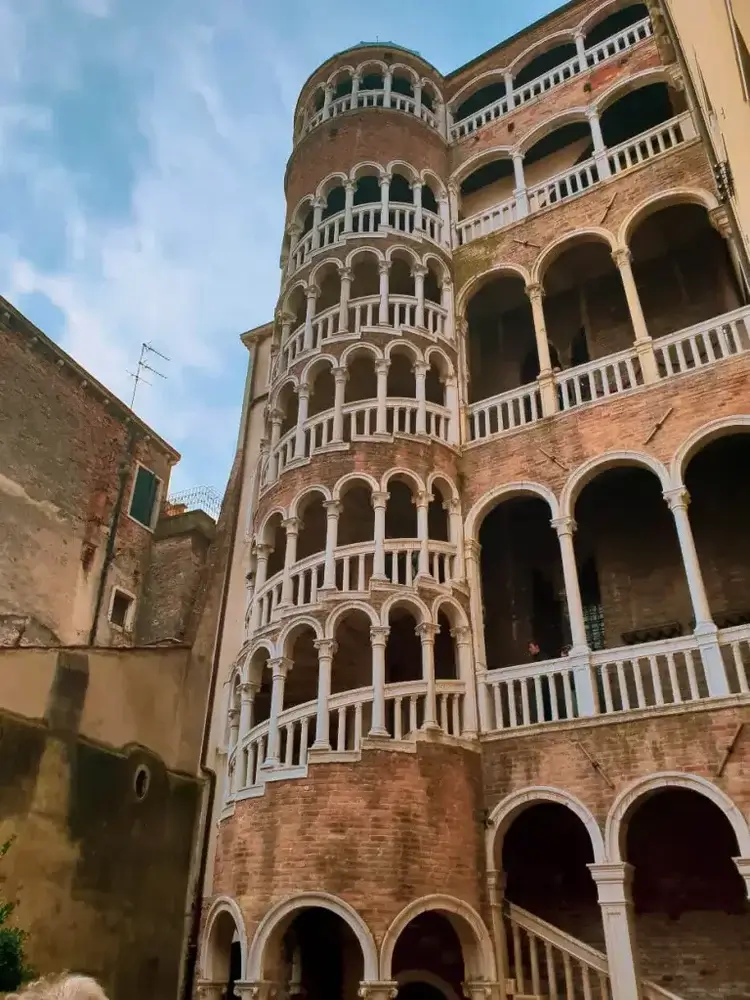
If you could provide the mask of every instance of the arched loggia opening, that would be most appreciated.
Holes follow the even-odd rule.
[[[460,184],[459,219],[467,219],[491,207],[507,201],[512,198],[515,185],[513,161],[508,153],[485,162],[474,170]],[[513,221],[509,210],[507,221]]]
[[[332,409],[334,405],[335,385],[331,361],[327,358],[323,358],[313,364],[308,372],[308,384],[310,388],[308,407],[308,419],[325,411]]]
[[[456,931],[447,917],[437,911],[427,911],[414,918],[403,930],[396,944],[393,956],[393,977],[399,985],[397,1000],[444,1000],[461,997],[465,973],[461,942]]]
[[[388,623],[390,631],[387,640],[385,658],[386,684],[394,684],[402,682],[422,680],[422,665],[421,642],[416,630],[420,616],[418,610],[407,601],[395,603],[390,609]],[[417,725],[421,725],[421,718]]]
[[[340,495],[340,509],[337,532],[337,547],[354,545],[374,541],[374,519],[375,515],[372,503],[372,488],[367,480],[349,479],[342,488]],[[336,560],[335,570],[337,588],[342,591],[366,592],[373,572],[373,554],[355,551],[350,553],[343,553]]]
[[[521,68],[514,73],[514,90],[528,84],[576,56],[577,49],[573,40],[562,44],[558,44],[534,57]],[[542,93],[544,89],[540,83],[534,93]]]
[[[286,549],[286,532],[281,513],[276,513],[265,523],[264,536],[261,541],[270,546],[270,551],[268,556],[266,578],[269,579],[282,570],[284,566]]]
[[[204,962],[203,974],[206,981],[221,986],[220,1000],[230,1000],[234,995],[234,984],[242,979],[242,945],[240,935],[233,915],[227,910],[221,910],[214,918],[209,931]]]
[[[649,16],[648,6],[644,3],[630,3],[594,22],[589,26],[585,36],[584,43],[586,50],[597,45]]]
[[[604,145],[611,149],[671,119],[686,109],[686,99],[684,94],[662,82],[650,83],[640,87],[636,79],[632,89],[618,96],[601,111],[600,122]]]
[[[593,152],[593,140],[589,123],[586,119],[567,123],[543,136],[526,151],[524,158],[524,178],[530,193],[530,207],[532,211],[553,204],[562,196],[573,194],[590,186],[592,178],[584,173],[578,175],[574,187],[565,182],[561,190],[544,188],[538,194],[533,190],[549,179],[589,159]]]
[[[453,109],[453,117],[456,122],[462,121],[506,96],[506,85],[504,79],[499,79],[480,87],[463,100]]]
[[[625,838],[625,858],[634,868],[632,891],[637,943],[642,975],[682,996],[742,997],[750,994],[750,967],[747,960],[747,943],[750,938],[750,916],[745,887],[733,860],[739,853],[736,834],[726,816],[714,801],[692,789],[666,786],[637,799],[628,817]]]

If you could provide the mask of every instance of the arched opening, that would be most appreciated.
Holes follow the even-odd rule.
[[[415,359],[414,353],[409,347],[398,345],[391,352],[389,358],[390,364],[387,376],[387,397],[392,398],[416,399],[416,382],[414,369]]]
[[[345,205],[345,190],[339,178],[331,182],[331,186],[324,192],[325,204],[320,220],[324,221],[334,215],[344,211]]]
[[[750,434],[730,433],[706,444],[690,459],[685,472],[685,482],[690,498],[688,510],[712,617],[719,629],[750,622],[750,598],[746,583],[746,568],[750,563],[750,533],[747,520],[747,499],[750,494]],[[745,669],[750,668],[750,663],[745,662]]]
[[[351,74],[348,69],[342,69],[333,75],[330,81],[333,87],[333,101],[352,93],[352,87],[353,83]]]
[[[521,496],[501,501],[484,518],[479,533],[485,645],[488,669],[559,657],[570,641],[570,636],[559,546],[556,535],[550,526],[551,514],[548,504],[538,496]],[[534,653],[532,643],[539,649]]]
[[[438,631],[435,637],[434,652],[434,660],[435,676],[437,680],[452,680],[458,678],[458,664],[454,639],[451,633],[452,623],[445,611],[440,609],[437,618]]]
[[[689,633],[693,627],[690,599],[673,517],[662,495],[662,487],[656,475],[644,467],[618,466],[603,471],[584,486],[575,504],[575,548],[588,637],[594,647],[602,640],[605,648],[651,641]],[[644,684],[653,683],[653,679],[644,678]]]
[[[637,800],[626,826],[626,859],[634,868],[632,892],[642,975],[683,996],[746,996],[750,991],[750,967],[747,960],[747,943],[750,938],[750,919],[743,881],[732,859],[739,854],[736,836],[727,818],[716,804],[698,792],[687,788],[666,787]]]
[[[603,950],[604,939],[596,886],[586,865],[595,862],[592,842],[587,829],[580,817],[564,804],[550,801],[539,801],[531,804],[515,816],[503,837],[498,868],[506,873],[506,896],[508,900],[592,946]],[[528,943],[521,938],[522,966],[527,984],[531,979]],[[555,995],[546,981],[542,991],[544,995]],[[541,961],[543,978],[548,974]],[[509,945],[514,939],[511,932],[508,936]],[[563,969],[557,970],[561,980]]]
[[[414,277],[412,271],[416,263],[414,257],[406,251],[397,248],[391,255],[389,278],[389,296],[405,296],[414,297],[415,293]],[[399,316],[403,316],[403,310],[395,303],[391,302],[389,308],[390,324],[397,327],[402,324],[398,321]]]
[[[418,681],[422,679],[422,663],[421,640],[416,632],[417,618],[415,610],[407,603],[394,605],[390,610],[388,622],[390,631],[387,640],[385,658],[386,684],[393,684],[411,681]],[[414,726],[412,721],[401,731],[405,734],[410,730],[421,726],[423,719],[421,713]],[[394,706],[389,702],[386,707],[390,714],[389,731],[393,732],[393,718]]]
[[[586,34],[584,44],[587,49],[599,44],[645,18],[649,15],[648,9],[645,3],[633,3],[623,7],[599,21],[593,23]]]
[[[301,623],[290,632],[285,643],[286,656],[293,662],[286,675],[282,710],[286,710],[316,700],[318,685],[318,655],[315,643],[317,637],[313,628],[305,623]],[[298,726],[288,728],[280,727],[280,760],[299,760],[301,733]],[[287,738],[295,741],[294,752],[290,753],[286,743]]]
[[[320,291],[316,304],[316,315],[339,304],[341,293],[341,283],[339,270],[336,264],[332,262],[324,264],[316,273],[316,282]]]
[[[379,295],[379,258],[372,252],[365,250],[355,256],[352,263],[352,274],[351,295],[352,299]],[[350,330],[357,327],[350,326]]]
[[[484,163],[467,176],[460,184],[459,218],[464,219],[477,214],[493,206],[512,198],[515,185],[513,161],[509,156],[505,155]]]
[[[475,402],[516,388],[526,383],[521,379],[531,373],[523,369],[525,358],[536,354],[536,342],[531,305],[525,292],[524,281],[517,275],[499,274],[486,282],[470,299],[467,307],[469,367],[470,371],[469,394],[470,402]],[[536,371],[532,379],[538,374],[538,357]]]
[[[448,509],[452,494],[447,484],[434,481],[428,508],[428,537],[433,540],[447,542],[451,541],[450,534],[450,522]]]
[[[312,417],[334,407],[335,385],[331,361],[327,359],[322,359],[312,366],[308,374],[308,382],[310,386],[310,392],[308,404],[308,417]]]
[[[601,114],[600,123],[605,147],[612,148],[633,138],[669,120],[686,109],[685,96],[662,82],[655,82],[626,92],[606,107]]]
[[[523,66],[518,72],[514,73],[514,91],[533,81],[554,69],[558,66],[574,58],[577,51],[573,41],[563,44],[559,44],[536,56]],[[540,93],[549,87],[542,87],[541,82],[533,93]]]
[[[391,88],[391,93],[413,98],[414,94],[414,83],[411,77],[402,72],[395,72],[392,77]]]
[[[233,915],[224,909],[217,914],[211,927],[209,940],[207,944],[208,954],[207,967],[204,971],[207,979],[224,987],[221,994],[221,1000],[230,1000],[234,995],[234,984],[242,979],[242,947],[237,927]]]
[[[298,397],[293,383],[287,382],[282,388],[278,396],[277,403],[277,407],[283,415],[280,431],[280,436],[284,435],[297,425],[298,417]]]
[[[359,67],[360,79],[360,92],[384,91],[384,77],[382,67],[377,64],[368,64]],[[382,106],[382,94],[380,94],[378,104]]]
[[[380,183],[379,174],[372,172],[366,172],[374,169],[366,167],[361,174],[356,175],[355,188],[353,199],[354,206],[377,203],[381,202]]]
[[[428,910],[412,919],[401,932],[393,952],[392,971],[393,978],[400,983],[396,1000],[447,1000],[445,986],[455,998],[462,996],[462,985],[466,977],[461,940],[448,917],[436,910]]]
[[[302,286],[297,285],[288,296],[285,307],[285,312],[292,317],[291,332],[293,332],[305,323],[307,303],[305,291]]]
[[[286,532],[283,522],[283,516],[279,513],[274,513],[265,525],[263,542],[272,547],[268,556],[266,577],[269,579],[283,570],[286,550]]]
[[[360,348],[348,354],[346,364],[348,375],[345,391],[345,402],[349,403],[364,400],[375,399],[377,394],[377,378],[375,366],[375,357],[371,350],[364,348]]]
[[[269,663],[269,654],[267,649],[261,648],[253,654],[248,667],[248,675],[251,683],[258,686],[253,699],[252,710],[252,725],[254,726],[266,721],[270,715],[270,708],[272,684],[272,673]]]
[[[292,219],[292,224],[300,227],[300,233],[299,238],[307,234],[312,229],[314,222],[314,211],[312,203],[313,199],[312,196],[307,196],[298,207]]]
[[[442,102],[441,96],[435,85],[430,81],[423,78],[421,82],[422,86],[422,105],[434,114],[437,106]]]
[[[742,301],[725,241],[711,226],[705,206],[693,204],[677,204],[659,208],[638,223],[630,238],[633,272],[649,334],[655,339],[706,320],[739,307]]]
[[[325,87],[320,84],[313,93],[311,101],[314,112],[321,111],[325,103]]]
[[[339,516],[337,540],[340,546],[372,541],[374,537],[374,511],[371,499],[372,494],[370,484],[362,480],[349,480],[342,489],[340,497],[341,509]]]
[[[426,373],[425,386],[425,397],[427,402],[442,406],[446,406],[445,382],[448,375],[448,365],[440,355],[433,353],[430,357],[429,367]]]
[[[296,555],[298,561],[325,550],[326,538],[326,527],[327,519],[323,495],[317,491],[311,491],[302,498],[297,507],[298,526],[297,549]]]
[[[337,645],[332,665],[331,690],[332,694],[368,687],[372,682],[370,635],[371,619],[365,612],[359,609],[352,609],[343,614],[336,623],[335,638]],[[331,724],[332,728],[332,746],[336,745],[338,733],[337,727],[338,712],[332,712]],[[363,719],[363,731],[368,731],[370,727],[370,718]],[[342,733],[342,744],[346,741]],[[366,712],[370,708],[369,704],[365,708]]]
[[[442,304],[443,300],[443,296],[442,285],[445,274],[444,270],[434,258],[430,258],[427,263],[427,272],[424,278],[424,293],[425,301],[437,304]]]
[[[505,79],[494,81],[479,88],[462,101],[454,110],[454,122],[459,122],[494,103],[506,96],[506,90]]]
[[[425,180],[422,184],[422,205],[423,209],[436,215],[439,215],[439,208],[436,196],[432,185]]]
[[[589,159],[593,152],[593,141],[588,120],[570,122],[546,134],[530,147],[524,156],[524,177],[529,190],[532,209],[543,208],[556,202],[560,196],[556,189],[546,190],[537,196],[533,189],[553,177]],[[576,181],[561,182],[561,197],[577,193],[590,185],[589,175],[583,174],[577,175]]]
[[[410,539],[418,537],[416,501],[411,481],[394,474],[390,479],[387,486],[389,496],[386,507],[385,526],[385,535],[387,539]]]
[[[410,180],[403,174],[398,172],[394,172],[391,177],[389,188],[389,203],[392,202],[402,204],[413,204],[414,200],[413,192]]]
[[[266,975],[281,983],[281,988],[286,996],[303,996],[310,1000],[347,1000],[356,994],[363,976],[363,958],[360,944],[351,928],[339,915],[324,907],[309,907],[297,912],[289,923],[276,949],[275,962],[276,973]]]

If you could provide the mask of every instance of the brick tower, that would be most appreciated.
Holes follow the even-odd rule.
[[[218,778],[199,955],[199,987],[208,998],[306,995],[313,1000],[556,998],[721,997],[750,988],[747,941],[750,678],[748,317],[745,244],[726,191],[718,189],[698,117],[658,12],[641,3],[579,1],[565,7],[445,77],[416,53],[392,44],[361,45],[332,57],[311,76],[300,93],[285,184],[287,208],[279,302],[274,322],[244,336],[253,357],[242,431],[248,459],[211,738]]]

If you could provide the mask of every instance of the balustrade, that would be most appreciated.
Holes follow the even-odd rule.
[[[560,410],[566,410],[587,402],[595,401],[636,387],[645,383],[637,353],[634,347],[626,350],[558,373],[555,380],[558,387],[558,402]]]
[[[540,394],[536,382],[470,405],[469,412],[470,440],[480,440],[536,421],[542,417]]]
[[[386,107],[418,117],[433,129],[439,130],[440,126],[438,116],[423,103],[410,96],[382,89],[375,90],[358,90],[356,94],[351,93],[335,99],[327,107],[322,108],[311,116],[304,127],[303,134],[307,133],[329,118],[337,117],[347,112],[365,108]]]
[[[611,173],[615,174],[631,168],[655,156],[674,148],[695,136],[695,130],[690,112],[685,112],[607,151]]]
[[[653,343],[659,373],[662,378],[684,373],[750,350],[750,307],[746,306],[737,310],[658,339]]]
[[[584,162],[545,180],[542,184],[529,188],[528,193],[529,212],[533,213],[549,207],[582,193],[600,180],[595,161],[592,157]]]

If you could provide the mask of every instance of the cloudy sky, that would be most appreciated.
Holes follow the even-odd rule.
[[[278,290],[284,167],[289,154],[293,108],[298,91],[309,73],[332,53],[363,40],[390,40],[414,49],[446,73],[559,5],[558,0],[477,0],[452,4],[423,0],[315,0],[0,0],[0,292],[127,402],[142,341],[150,342],[171,360],[158,363],[169,379],[140,388],[135,409],[184,455],[171,483],[174,491],[193,486],[224,487],[236,439],[246,360],[238,334],[271,318]]]

